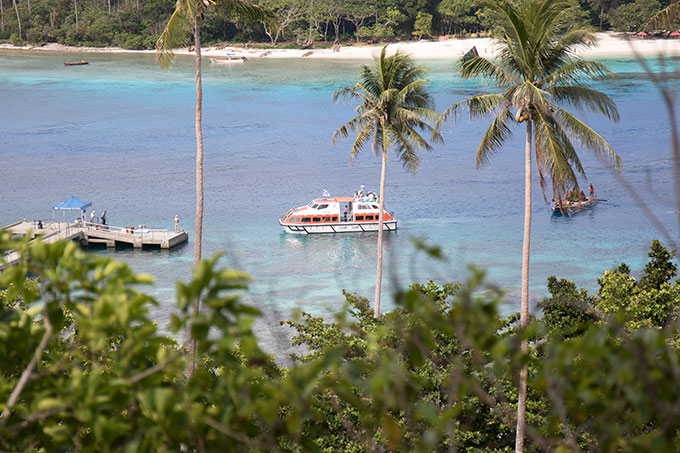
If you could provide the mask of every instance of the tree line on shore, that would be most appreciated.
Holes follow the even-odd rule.
[[[497,23],[493,13],[478,0],[377,0],[370,2],[358,0],[258,0],[253,3],[272,13],[275,21],[253,21],[227,10],[212,8],[205,13],[201,34],[204,43],[247,42],[298,47],[317,43],[383,41],[428,38],[445,35],[468,36],[486,36]],[[0,41],[37,44],[58,43],[76,46],[118,46],[130,49],[148,49],[153,47],[175,5],[173,0],[0,0]],[[595,30],[640,31],[651,17],[674,2],[670,0],[569,0],[571,7],[567,17],[569,21],[591,27]]]

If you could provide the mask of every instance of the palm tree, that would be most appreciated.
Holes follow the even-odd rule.
[[[220,0],[216,2],[212,0],[177,0],[174,11],[164,30],[156,43],[157,55],[157,60],[162,68],[169,69],[174,61],[173,49],[186,45],[193,33],[195,53],[196,81],[196,108],[195,125],[197,149],[196,154],[196,202],[195,235],[193,264],[194,270],[198,267],[202,254],[202,231],[204,199],[203,186],[203,145],[202,122],[202,85],[201,60],[200,20],[207,8],[211,5],[215,5],[227,13],[236,13],[241,18],[254,21],[263,21],[270,20],[270,16],[258,7],[249,3],[245,0]],[[191,376],[195,363],[195,341],[188,331],[190,361],[187,366],[187,375]],[[192,316],[196,316],[201,310],[197,299],[192,307]]]
[[[493,154],[499,150],[510,136],[512,123],[525,123],[526,133],[524,160],[525,164],[524,223],[521,288],[521,329],[525,328],[528,321],[528,298],[531,216],[532,161],[532,143],[535,151],[539,180],[545,196],[546,181],[551,181],[554,198],[560,199],[569,186],[578,188],[577,173],[586,176],[573,142],[603,157],[613,166],[620,166],[619,157],[609,144],[591,128],[561,106],[565,105],[598,113],[614,121],[619,119],[617,108],[610,97],[583,84],[594,77],[612,77],[611,71],[603,64],[574,57],[573,48],[586,45],[594,39],[589,32],[565,24],[562,18],[570,3],[551,0],[517,0],[512,2],[486,3],[500,19],[498,38],[499,56],[497,62],[478,56],[461,59],[460,65],[462,77],[490,81],[498,87],[500,93],[476,95],[453,105],[442,114],[436,125],[436,130],[447,118],[453,118],[466,109],[472,119],[495,115],[477,150],[476,162],[478,167],[488,161]],[[520,371],[517,417],[516,451],[523,451],[526,403],[527,366]],[[528,342],[525,338],[520,345],[524,353],[528,353]]]
[[[20,42],[22,39],[22,26],[19,12],[18,7],[16,0],[11,0],[13,1],[13,5],[16,13],[18,25],[18,31],[19,35],[18,35]]]
[[[375,65],[371,67],[365,65],[362,70],[360,81],[353,86],[344,88],[333,94],[333,102],[343,99],[351,100],[356,98],[360,103],[356,108],[357,116],[340,127],[333,135],[332,140],[334,144],[339,136],[346,137],[353,131],[356,135],[350,154],[350,161],[354,159],[366,143],[371,142],[374,153],[382,157],[380,188],[380,213],[377,252],[377,268],[374,307],[374,316],[379,318],[382,274],[384,210],[386,168],[388,157],[388,150],[392,149],[396,152],[404,167],[414,172],[418,169],[419,161],[416,151],[423,149],[431,150],[431,146],[419,131],[432,132],[435,141],[441,138],[426,121],[436,119],[437,115],[433,108],[433,102],[425,88],[426,82],[423,78],[425,71],[421,66],[416,65],[409,56],[398,52],[391,56],[386,56],[386,45],[375,60]]]

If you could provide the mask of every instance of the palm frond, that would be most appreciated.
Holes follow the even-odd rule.
[[[571,57],[574,53],[574,49],[580,47],[590,47],[596,43],[596,36],[588,30],[580,29],[573,29],[568,31],[555,42],[544,49],[542,57],[544,70],[546,74],[551,74],[557,70],[567,65],[572,61]],[[576,59],[575,61],[580,61],[580,59]]]
[[[561,132],[559,125],[553,119],[539,111],[534,117],[534,138],[536,149],[536,158],[539,165],[539,172],[541,187],[544,192],[546,185],[545,181],[548,177],[552,182],[554,187],[564,188],[568,185],[578,184],[574,169],[585,176],[584,170],[576,152],[568,137]]]
[[[619,122],[620,118],[615,102],[607,95],[596,90],[583,86],[556,86],[550,90],[553,97],[557,102],[563,102],[580,109],[584,108],[592,112],[598,113],[615,122]]]
[[[263,22],[272,26],[276,26],[277,22],[275,16],[270,12],[250,1],[244,0],[208,0],[215,4],[221,13],[226,15],[237,14],[240,19],[253,23],[259,23]]]
[[[356,83],[353,87],[345,87],[338,90],[332,95],[332,102],[337,103],[342,101],[351,100],[357,98],[363,102],[370,102],[372,95],[367,88],[360,83]]]
[[[482,57],[477,56],[464,60],[459,60],[460,74],[463,78],[474,79],[488,80],[501,87],[510,85],[519,81],[517,77],[503,69],[501,66],[492,61]]]
[[[680,19],[680,3],[674,2],[654,15],[647,23],[644,28],[646,31],[650,31],[662,29],[671,29],[675,27]]]
[[[465,109],[468,111],[471,119],[479,118],[497,111],[500,107],[504,98],[502,94],[497,93],[493,94],[479,95],[471,97],[452,105],[439,115],[434,124],[434,129],[440,132],[442,124],[451,121],[455,121]]]
[[[331,138],[331,143],[335,146],[335,142],[341,137],[349,137],[350,131],[355,131],[360,120],[358,116],[348,121],[337,129],[333,134]]]
[[[192,32],[195,18],[192,14],[193,9],[189,1],[182,0],[178,0],[171,17],[156,43],[156,60],[163,69],[167,69],[171,67],[174,61],[174,55],[172,50],[185,45],[188,43]]]
[[[476,159],[476,164],[477,168],[487,163],[491,156],[497,152],[512,134],[509,124],[513,119],[511,114],[508,108],[504,108],[492,121],[490,125],[487,129],[478,147]]]
[[[355,130],[356,132],[356,138],[353,143],[350,153],[350,161],[351,163],[363,148],[368,141],[373,137],[375,138],[379,136],[373,123],[371,122],[365,122],[361,128]]]
[[[431,150],[432,146],[428,142],[419,132],[410,126],[393,129],[390,131],[397,144],[395,151],[396,151],[403,166],[408,170],[415,173],[419,167],[420,161],[416,152],[423,150]]]
[[[574,116],[562,108],[558,108],[556,114],[556,118],[562,128],[567,132],[585,148],[602,157],[614,168],[621,168],[621,162],[620,158],[611,145],[591,128]]]
[[[549,86],[566,84],[569,85],[579,84],[595,78],[601,78],[616,79],[616,75],[605,65],[601,63],[582,59],[577,59],[559,67],[549,74],[544,83]]]
[[[405,108],[399,108],[395,110],[393,117],[398,121],[403,121],[413,125],[417,123],[419,128],[425,130],[430,131],[434,128],[425,122],[426,121],[435,122],[439,117],[439,113],[431,109],[415,107],[409,107]]]

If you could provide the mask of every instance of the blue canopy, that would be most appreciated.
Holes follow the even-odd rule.
[[[91,206],[92,204],[91,202],[83,201],[72,195],[67,199],[67,200],[53,207],[53,210],[83,210]]]

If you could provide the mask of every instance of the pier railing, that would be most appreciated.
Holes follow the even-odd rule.
[[[160,240],[165,238],[169,234],[174,234],[174,233],[166,229],[151,228],[135,226],[124,227],[93,222],[87,222],[83,223],[79,223],[73,227],[78,228],[93,229],[104,233],[107,232],[117,233],[132,238],[147,238],[153,240],[157,239]]]

